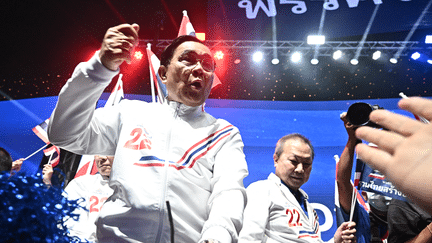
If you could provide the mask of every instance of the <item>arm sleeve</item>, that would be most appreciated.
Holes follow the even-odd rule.
[[[96,104],[102,93],[111,80],[118,72],[111,71],[104,67],[98,58],[98,52],[88,62],[80,63],[76,68],[72,76],[61,90],[56,107],[51,116],[48,127],[48,135],[50,142],[69,151],[80,154],[98,154],[90,149],[99,150],[101,147],[112,152],[108,153],[106,151],[98,151],[98,153],[110,155],[115,151],[112,145],[114,145],[118,129],[114,129],[118,124],[118,116],[102,109],[97,109],[101,111],[95,112]],[[110,136],[103,135],[110,131]],[[106,127],[105,124],[111,124]]]
[[[205,223],[202,231],[201,240],[210,239],[215,239],[221,242],[237,242],[239,232],[242,226],[243,211],[246,201],[246,195],[243,183],[243,179],[247,176],[248,172],[245,156],[243,152],[243,143],[237,128],[235,128],[231,139],[223,145],[216,155],[213,171],[212,186],[212,192],[207,203],[209,212],[209,218]]]
[[[243,227],[240,233],[239,243],[246,242],[262,242],[265,237],[265,230],[267,225],[270,212],[270,200],[269,189],[267,183],[259,182],[255,182],[250,185],[247,189],[247,195],[248,201],[244,213],[244,218]]]

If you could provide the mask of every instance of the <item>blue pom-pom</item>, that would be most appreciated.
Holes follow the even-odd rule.
[[[75,237],[68,236],[68,231],[65,225],[66,220],[78,219],[78,215],[72,212],[79,207],[79,200],[69,200],[62,195],[64,191],[60,188],[52,187],[46,187],[42,182],[42,175],[39,173],[33,176],[23,176],[19,174],[12,176],[8,173],[2,173],[0,176],[0,234],[2,242],[57,242],[63,243],[76,242],[87,242]]]

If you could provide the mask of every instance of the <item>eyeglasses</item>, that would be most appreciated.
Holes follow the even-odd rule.
[[[178,60],[186,66],[191,68],[195,68],[198,63],[200,63],[204,70],[208,72],[214,72],[216,67],[215,63],[211,56],[207,54],[200,57],[197,53],[196,53],[192,51],[191,52],[187,52],[181,55],[178,59]]]

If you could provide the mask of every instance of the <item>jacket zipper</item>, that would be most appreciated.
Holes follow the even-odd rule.
[[[165,200],[167,187],[167,177],[169,161],[168,157],[170,148],[170,143],[171,139],[172,129],[173,126],[171,126],[169,131],[167,135],[166,148],[166,156],[164,162],[164,169],[163,184],[165,188],[163,189],[159,204],[159,225],[155,243],[161,242],[161,238],[163,227],[163,220],[165,216],[165,210],[166,204]],[[177,118],[180,109],[181,103],[177,103],[177,106],[174,113],[173,118],[173,125]]]

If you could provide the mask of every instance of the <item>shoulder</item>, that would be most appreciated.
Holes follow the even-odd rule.
[[[275,183],[274,182],[267,179],[263,180],[256,181],[252,183],[247,187],[247,191],[269,191]]]

